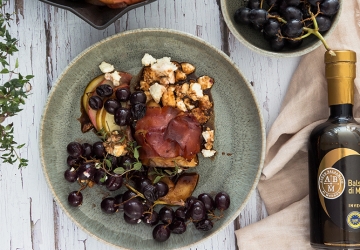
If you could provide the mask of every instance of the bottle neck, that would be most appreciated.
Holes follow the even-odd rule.
[[[330,108],[330,115],[329,119],[348,120],[353,120],[353,105],[351,104],[340,104],[338,105],[331,105]]]

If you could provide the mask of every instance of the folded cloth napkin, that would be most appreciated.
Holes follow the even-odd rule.
[[[307,143],[309,135],[313,128],[327,119],[329,114],[329,109],[327,103],[327,86],[325,76],[325,69],[324,58],[325,48],[322,46],[302,57],[298,66],[292,78],[281,108],[280,113],[268,133],[265,162],[258,188],[260,195],[264,202],[269,216],[260,221],[235,231],[239,250],[253,249],[311,249],[309,242],[308,190]],[[339,22],[335,30],[327,40],[328,45],[335,50],[341,50],[350,49],[356,51],[359,59],[360,51],[360,0],[342,0],[342,10]],[[360,61],[357,67],[357,79],[355,80],[354,111],[355,118],[360,118],[360,100],[359,96],[360,84]]]

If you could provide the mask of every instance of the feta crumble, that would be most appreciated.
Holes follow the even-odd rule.
[[[155,61],[157,62],[151,65],[151,69],[157,72],[162,75],[166,75],[173,74],[176,69],[177,71],[177,66],[171,62],[171,58],[169,57],[164,57],[160,59],[158,59]]]
[[[147,53],[145,53],[144,57],[142,59],[142,65],[147,66],[151,65],[155,63],[156,63],[157,60],[149,54]]]
[[[204,157],[206,157],[206,158],[214,156],[216,152],[215,150],[202,149],[202,151],[201,151]]]
[[[105,79],[111,81],[112,81],[114,86],[118,86],[120,85],[120,81],[121,77],[118,71],[115,71],[111,73],[105,73]]]
[[[197,100],[202,97],[203,97],[203,91],[200,84],[195,82],[196,83],[191,83],[188,93],[188,94],[192,100],[196,101]]]
[[[99,66],[100,70],[104,73],[109,73],[115,70],[114,66],[110,64],[105,62],[104,60]]]
[[[154,82],[154,84],[150,86],[149,90],[152,97],[156,103],[159,103],[161,99],[163,94],[166,90],[166,88],[165,87],[161,85],[156,82],[155,84]]]

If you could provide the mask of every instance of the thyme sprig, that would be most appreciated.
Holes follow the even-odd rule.
[[[25,104],[25,100],[28,96],[28,92],[32,89],[29,81],[34,77],[31,75],[24,76],[18,71],[19,65],[17,58],[15,61],[15,66],[9,66],[13,60],[14,53],[18,52],[17,44],[18,40],[11,35],[8,30],[9,29],[13,14],[6,13],[4,8],[8,0],[0,0],[0,63],[2,68],[0,70],[1,77],[0,88],[0,158],[5,163],[13,164],[18,162],[18,169],[27,166],[28,160],[21,157],[17,151],[21,148],[25,146],[25,144],[18,145],[14,140],[14,123],[4,124],[7,118],[17,115],[22,110],[21,106]]]

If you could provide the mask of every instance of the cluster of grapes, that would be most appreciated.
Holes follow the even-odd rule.
[[[104,107],[106,111],[114,116],[115,123],[120,126],[125,126],[130,125],[133,120],[138,120],[142,118],[145,114],[146,110],[146,94],[142,91],[136,91],[131,93],[129,88],[119,88],[115,90],[115,98],[111,98],[113,95],[114,91],[113,87],[107,84],[103,84],[96,87],[96,95],[91,96],[89,99],[89,105],[93,110],[98,110]],[[122,106],[121,103],[126,103],[130,100],[131,108],[126,106]]]
[[[252,27],[263,32],[264,38],[269,42],[270,46],[273,51],[279,51],[286,47],[290,49],[298,48],[302,43],[303,39],[312,34],[316,35],[324,44],[325,48],[329,50],[327,45],[322,36],[322,34],[330,29],[333,17],[338,11],[340,7],[339,0],[249,0],[247,7],[242,7],[237,10],[234,15],[235,22],[241,24],[248,24]]]
[[[184,206],[180,206],[175,210],[168,206],[162,206],[158,213],[155,209],[156,205],[167,205],[160,198],[166,195],[169,191],[168,185],[162,181],[157,179],[156,183],[148,178],[148,174],[144,167],[133,169],[132,167],[139,161],[136,157],[136,147],[132,148],[132,155],[127,155],[119,157],[115,157],[111,155],[107,155],[102,140],[92,144],[86,143],[70,142],[67,146],[67,150],[68,154],[67,163],[69,167],[64,174],[65,179],[70,182],[79,182],[81,186],[79,190],[70,192],[68,196],[68,202],[71,206],[76,207],[81,205],[83,201],[83,196],[81,191],[88,186],[92,186],[95,184],[104,186],[110,191],[114,191],[119,190],[122,186],[126,186],[127,190],[122,193],[108,197],[102,200],[100,205],[103,212],[109,214],[113,214],[119,211],[123,211],[124,219],[126,223],[135,224],[142,222],[153,227],[153,238],[157,241],[161,242],[165,241],[169,238],[171,233],[176,234],[185,233],[188,223],[193,223],[198,230],[208,231],[212,229],[214,221],[219,219],[223,216],[222,212],[228,208],[230,204],[230,198],[228,194],[224,192],[218,192],[214,198],[209,194],[205,193],[201,194],[197,197],[191,196],[185,201]],[[121,174],[114,173],[112,170],[122,166],[127,171]],[[220,211],[220,215],[215,214],[216,209]]]

